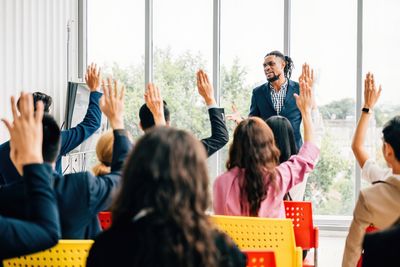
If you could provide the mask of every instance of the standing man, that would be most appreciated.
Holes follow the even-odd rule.
[[[292,59],[278,51],[272,51],[265,56],[263,65],[265,74],[268,82],[258,87],[253,90],[249,116],[256,116],[265,120],[274,115],[279,115],[287,118],[293,126],[297,149],[299,149],[303,143],[300,131],[300,126],[302,119],[300,111],[297,106],[295,101],[294,94],[299,94],[299,85],[297,82],[290,80],[292,70],[294,65]]]

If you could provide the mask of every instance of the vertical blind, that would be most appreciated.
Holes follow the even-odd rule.
[[[53,97],[52,113],[61,124],[63,122],[67,81],[67,64],[73,67],[76,56],[76,37],[78,6],[76,0],[0,0],[0,90],[1,94],[0,101],[0,117],[11,118],[10,103],[10,96],[17,96],[22,90],[28,92],[41,91]],[[8,134],[4,126],[0,126],[0,143],[8,139]],[[70,25],[70,31],[69,46],[67,45],[68,39],[67,25]],[[73,77],[71,67],[68,76]]]

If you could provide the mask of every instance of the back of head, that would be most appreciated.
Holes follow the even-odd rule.
[[[143,104],[140,109],[139,112],[139,116],[141,125],[143,130],[145,131],[155,125],[155,122],[152,114],[146,104]],[[164,100],[163,102],[164,104],[164,115],[166,122],[169,122],[170,120],[170,112],[168,108],[167,104]]]
[[[94,166],[92,171],[95,176],[105,175],[106,174],[110,173],[111,169],[111,166],[113,151],[114,135],[112,131],[110,130],[101,135],[101,136],[98,141],[96,147],[96,155],[99,162],[99,163]]]
[[[43,124],[43,141],[42,152],[44,161],[50,163],[54,163],[59,155],[61,140],[61,132],[59,127],[53,116],[49,114],[45,113],[42,120]]]
[[[268,56],[275,56],[280,58],[286,63],[284,69],[284,74],[286,78],[290,79],[292,71],[294,67],[294,65],[293,61],[289,56],[285,56],[284,54],[279,51],[275,50],[276,51],[272,51],[267,54],[266,54],[264,58]]]
[[[131,222],[133,217],[142,211],[147,211],[149,214],[139,220],[146,220],[146,231],[140,231],[145,241],[142,245],[152,255],[166,266],[215,266],[214,262],[215,246],[210,230],[211,226],[204,212],[209,203],[208,179],[205,149],[197,139],[187,132],[166,127],[154,127],[139,139],[125,165],[122,186],[113,207],[113,225],[125,224]],[[136,257],[145,257],[140,255]]]
[[[279,161],[280,152],[275,145],[274,136],[272,131],[262,119],[255,117],[250,117],[239,124],[235,130],[233,140],[229,150],[229,157],[226,165],[227,169],[231,169],[237,167],[244,170],[244,174],[245,178],[242,182],[241,189],[241,207],[243,213],[257,217],[261,202],[266,198],[267,191],[266,189],[270,184],[274,185],[275,175],[275,168]],[[264,176],[269,174],[271,179],[265,184]]]
[[[383,135],[383,140],[387,143],[393,148],[397,161],[400,161],[400,116],[395,116],[385,124],[382,131]]]
[[[42,101],[44,106],[44,111],[45,113],[49,113],[50,109],[50,107],[52,104],[52,100],[51,96],[41,92],[36,92],[32,93],[34,104],[34,110],[36,110],[36,104],[38,101]],[[19,103],[20,99],[18,99],[17,102],[17,106],[19,109]]]
[[[290,121],[286,118],[282,116],[272,116],[266,120],[267,125],[270,127],[274,135],[276,145],[280,151],[279,163],[285,162],[293,155],[297,154],[298,152],[296,145],[293,128],[292,127]]]

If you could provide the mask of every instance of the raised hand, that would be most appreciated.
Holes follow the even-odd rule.
[[[202,96],[208,106],[216,104],[216,102],[214,96],[214,91],[212,86],[209,80],[207,75],[204,71],[200,69],[196,74],[197,78],[197,85],[199,94]]]
[[[239,124],[243,119],[243,118],[237,108],[235,104],[233,103],[232,102],[232,107],[233,113],[231,114],[227,114],[226,117],[227,120],[231,120],[236,122],[236,124]]]
[[[146,89],[146,93],[145,91],[144,97],[146,104],[147,108],[148,107],[152,114],[154,119],[155,125],[166,125],[166,123],[164,115],[164,105],[159,88],[152,83],[148,83]]]
[[[306,114],[310,113],[312,108],[314,104],[314,99],[312,90],[309,81],[307,81],[307,78],[302,78],[299,80],[300,90],[300,95],[296,94],[294,94],[295,100],[296,98],[296,103],[300,111],[303,115]]]
[[[112,80],[111,78],[107,78],[107,84],[103,79],[102,83],[103,95],[100,100],[100,108],[102,112],[106,115],[113,129],[123,129],[124,127],[123,112],[124,114],[124,92],[125,88],[123,85],[119,88],[117,80]]]
[[[369,72],[368,72],[366,76],[365,82],[364,95],[364,107],[372,109],[374,107],[380,96],[382,89],[381,85],[379,85],[379,89],[376,87],[373,74]]]
[[[42,152],[43,134],[42,120],[44,111],[44,107],[41,101],[37,102],[36,107],[36,112],[34,112],[33,99],[32,94],[21,93],[19,104],[19,115],[16,106],[15,98],[11,96],[11,103],[13,118],[13,122],[11,123],[6,119],[2,119],[8,130],[10,135],[10,157],[13,163],[20,175],[23,175],[23,166],[27,164],[39,163],[43,162]]]
[[[299,82],[300,80],[304,80],[308,85],[311,89],[313,87],[314,79],[314,70],[310,68],[310,66],[306,63],[305,62],[302,66],[302,72],[299,78]]]
[[[98,91],[99,92],[101,79],[100,68],[97,68],[97,65],[93,63],[92,64],[88,66],[85,76],[85,81],[91,92]]]

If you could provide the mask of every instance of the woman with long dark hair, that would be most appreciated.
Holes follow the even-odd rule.
[[[209,204],[208,179],[205,149],[199,141],[189,133],[171,128],[156,128],[150,131],[139,140],[126,163],[123,175],[122,187],[116,198],[112,211],[113,223],[110,229],[99,236],[92,247],[87,262],[87,266],[182,266],[245,266],[245,260],[242,254],[228,238],[217,231],[206,216],[205,211]]]
[[[315,144],[311,115],[311,110],[313,103],[313,94],[306,76],[300,80],[300,95],[295,95],[297,105],[302,115],[304,128],[304,143],[298,154],[293,156],[288,160],[280,164],[280,152],[275,143],[274,135],[271,129],[261,118],[251,117],[239,123],[235,130],[233,142],[229,150],[229,156],[226,166],[228,171],[217,178],[214,184],[213,197],[214,213],[224,215],[238,215],[268,217],[284,217],[283,197],[293,186],[301,182],[304,178],[305,174],[313,170],[320,151]]]

